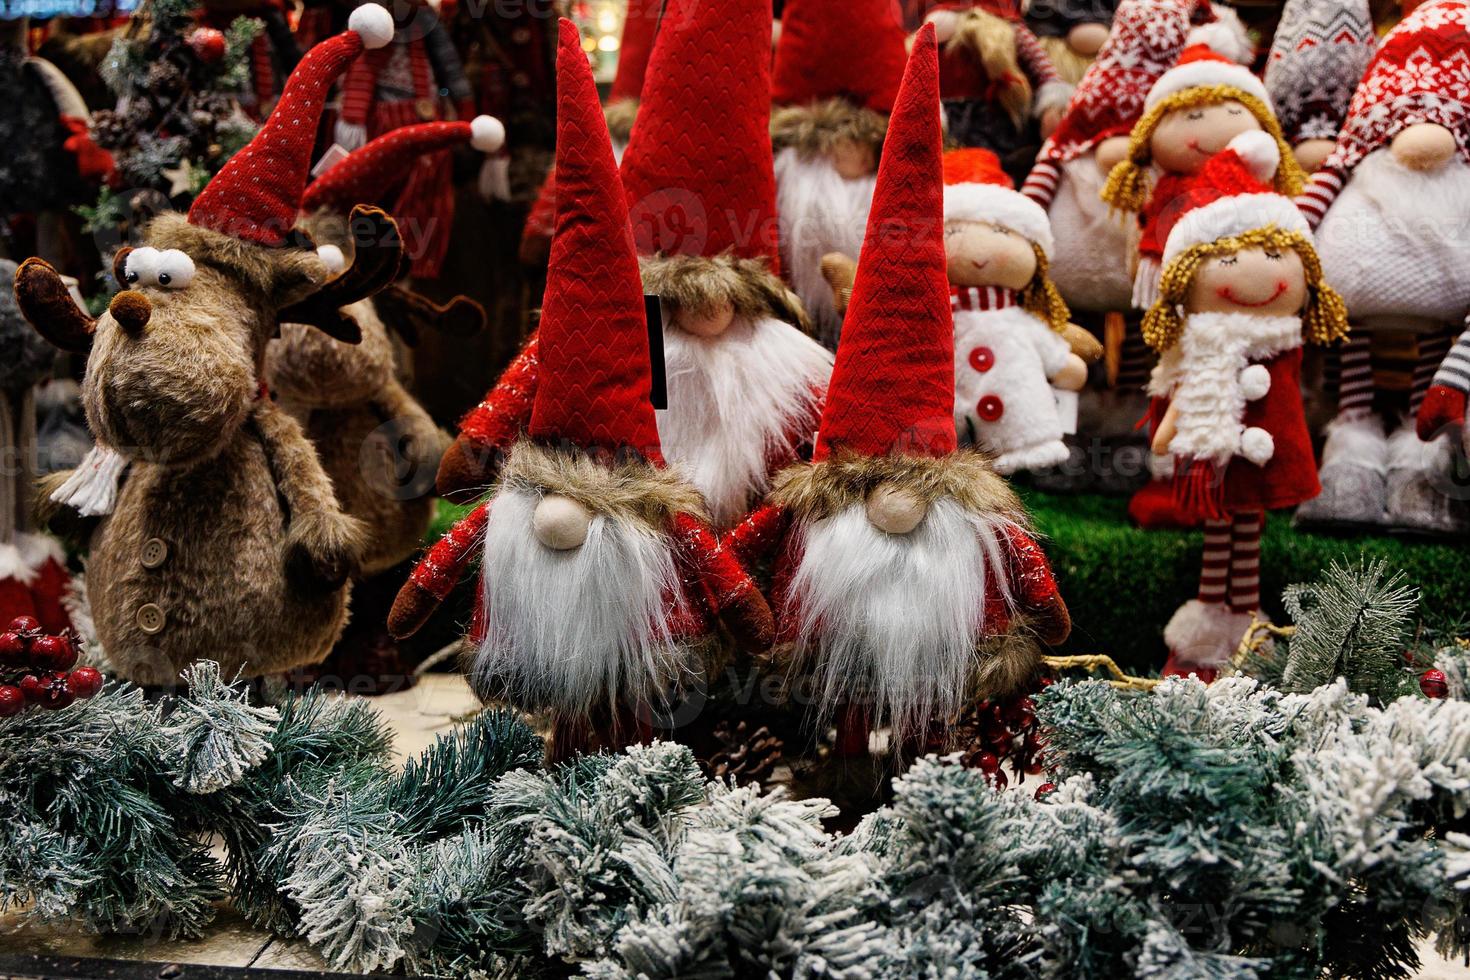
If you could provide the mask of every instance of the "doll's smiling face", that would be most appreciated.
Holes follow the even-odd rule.
[[[1186,301],[1188,312],[1241,313],[1265,316],[1291,316],[1299,313],[1305,306],[1307,289],[1303,261],[1295,249],[1270,246],[1250,248],[1226,255],[1211,256],[1201,264],[1194,277]]]
[[[979,221],[956,220],[945,222],[945,238],[948,278],[952,285],[964,287],[998,286],[1019,291],[1029,285],[1037,270],[1037,259],[1032,244],[1022,236],[1001,226]]]
[[[1218,104],[1178,109],[1165,114],[1156,127],[1150,142],[1150,153],[1153,161],[1165,171],[1178,174],[1195,173],[1212,156],[1226,148],[1232,138],[1244,132],[1261,129],[1259,121],[1241,102],[1228,100]]]

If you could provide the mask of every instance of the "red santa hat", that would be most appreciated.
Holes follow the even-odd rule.
[[[664,0],[630,0],[624,21],[618,54],[617,70],[609,92],[609,103],[640,98],[662,11]]]
[[[1430,0],[1418,7],[1385,36],[1352,100],[1334,151],[1324,168],[1345,175],[1370,153],[1387,145],[1406,127],[1424,122],[1443,126],[1454,134],[1464,158],[1470,160],[1470,119],[1466,99],[1455,94],[1470,91],[1470,3],[1465,0]]]
[[[1184,192],[1169,203],[1159,216],[1159,238],[1165,242],[1162,264],[1165,268],[1191,248],[1261,228],[1274,227],[1312,240],[1307,220],[1292,199],[1277,193],[1270,183],[1280,159],[1277,141],[1261,131],[1250,131],[1233,138],[1227,149],[1215,155],[1203,166]]]
[[[840,448],[873,457],[897,452],[938,457],[957,449],[953,413],[954,387],[953,332],[942,228],[944,208],[937,48],[932,25],[925,25],[917,36],[890,122],[864,242],[813,456],[818,463]]]
[[[1144,104],[1145,112],[1172,96],[1190,89],[1218,86],[1228,87],[1252,96],[1269,105],[1269,98],[1264,83],[1246,67],[1227,58],[1205,44],[1193,44],[1186,48],[1175,66],[1164,73],[1149,91]]]
[[[395,31],[392,17],[385,8],[369,1],[351,12],[348,30],[314,46],[299,62],[286,83],[276,107],[250,143],[231,158],[194,201],[187,218],[191,224],[257,244],[275,246],[283,243],[297,220],[321,113],[331,85],[363,50],[380,48],[391,42]]]
[[[632,450],[658,465],[663,463],[651,395],[650,353],[641,282],[626,203],[591,70],[576,26],[564,18],[560,23],[557,69],[557,215],[539,331],[540,376],[527,432],[534,440],[608,451]]]
[[[778,104],[805,104],[841,97],[856,105],[882,113],[891,112],[906,63],[905,34],[893,0],[788,0],[783,11],[782,31],[776,48],[772,99]]]
[[[347,214],[355,204],[381,201],[393,187],[406,179],[409,169],[422,158],[437,151],[467,144],[484,153],[493,153],[504,144],[505,130],[498,119],[482,114],[471,121],[430,122],[402,127],[377,137],[339,161],[308,186],[302,198],[301,207],[304,212],[326,209]]]
[[[1255,47],[1244,24],[1234,9],[1224,4],[1205,0],[1192,0],[1190,13],[1193,26],[1187,40],[1187,46],[1204,45],[1239,65],[1250,65],[1255,59]]]
[[[1063,164],[1092,150],[1097,144],[1112,137],[1128,135],[1144,111],[1144,102],[1151,88],[1178,59],[1191,30],[1188,9],[1178,0],[1121,0],[1107,41],[1086,71],[1073,94],[1061,122],[1042,149],[1039,160]]]
[[[741,258],[765,258],[773,269],[779,268],[776,192],[770,133],[771,6],[766,0],[668,0],[649,65],[636,123],[622,161],[622,175],[640,254],[715,256],[729,252]]]
[[[990,222],[1011,230],[1040,247],[1049,258],[1053,254],[1054,242],[1047,214],[1037,203],[1016,191],[1012,180],[1001,167],[999,159],[992,151],[981,148],[951,150],[943,156],[944,196],[944,219]]]

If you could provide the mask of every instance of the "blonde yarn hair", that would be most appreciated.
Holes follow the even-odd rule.
[[[946,52],[968,49],[976,53],[988,78],[998,86],[1000,104],[1017,127],[1023,126],[1030,112],[1033,94],[1030,82],[1019,66],[1015,28],[1010,21],[979,9],[971,9],[963,14],[945,48]]]
[[[1271,225],[1207,243],[1193,246],[1175,259],[1163,271],[1160,286],[1160,298],[1145,316],[1142,327],[1143,338],[1154,351],[1164,353],[1177,343],[1184,329],[1185,316],[1183,309],[1187,294],[1202,263],[1212,257],[1232,254],[1251,248],[1292,248],[1302,258],[1307,287],[1307,298],[1302,320],[1304,339],[1313,344],[1324,345],[1342,340],[1349,332],[1347,307],[1338,293],[1322,281],[1322,268],[1314,248],[1305,236]]]
[[[1113,168],[1101,193],[1102,199],[1118,211],[1141,212],[1147,201],[1149,193],[1149,168],[1151,161],[1151,139],[1164,116],[1173,111],[1215,105],[1234,100],[1246,107],[1278,146],[1280,159],[1273,182],[1275,191],[1291,198],[1300,193],[1305,177],[1290,146],[1286,142],[1279,123],[1269,106],[1254,96],[1229,85],[1212,85],[1189,88],[1164,98],[1145,113],[1131,131],[1128,155]]]
[[[1032,247],[1036,256],[1037,268],[1031,280],[1019,295],[1020,303],[1025,310],[1048,324],[1053,331],[1064,332],[1070,322],[1070,310],[1049,275],[1049,260],[1041,248],[1033,243]]]

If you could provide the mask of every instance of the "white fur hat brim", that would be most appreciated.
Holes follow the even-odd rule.
[[[1013,231],[1037,245],[1048,258],[1052,256],[1054,244],[1048,216],[1038,204],[1018,192],[997,185],[976,183],[959,183],[944,186],[944,220],[965,220],[995,223]]]
[[[1145,110],[1150,109],[1168,97],[1188,89],[1220,85],[1237,89],[1260,100],[1269,106],[1270,102],[1264,83],[1246,67],[1214,60],[1192,62],[1174,67],[1161,76],[1150,90],[1145,101]]]
[[[1300,234],[1311,243],[1312,237],[1306,218],[1291,199],[1275,193],[1232,195],[1192,210],[1175,224],[1166,243],[1162,264],[1166,267],[1190,248],[1254,230],[1274,226],[1282,230]]]

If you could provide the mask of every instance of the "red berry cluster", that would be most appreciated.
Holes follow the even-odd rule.
[[[52,710],[64,708],[78,699],[86,699],[95,695],[103,686],[103,676],[92,667],[75,667],[78,655],[78,636],[69,630],[56,634],[43,633],[35,618],[21,615],[12,620],[4,632],[0,632],[0,717],[14,716],[29,704]]]
[[[1014,777],[1040,774],[1044,767],[1044,740],[1040,733],[1031,694],[1022,694],[1003,700],[979,702],[967,711],[960,724],[968,744],[962,755],[962,764],[980,769],[997,789],[1005,789],[1010,781],[1002,766],[1010,762]],[[1038,691],[1054,683],[1050,677],[1041,677],[1038,682]]]

